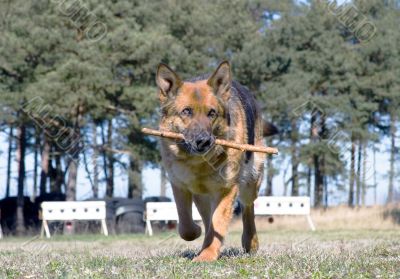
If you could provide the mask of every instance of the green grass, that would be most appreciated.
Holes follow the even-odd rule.
[[[236,232],[229,233],[221,258],[215,263],[193,263],[189,260],[194,256],[201,244],[201,240],[190,243],[181,240],[173,233],[165,233],[149,237],[141,235],[128,235],[105,237],[99,235],[59,236],[47,241],[37,238],[7,238],[0,241],[0,278],[400,278],[400,232],[395,230],[379,231],[356,230],[354,231],[327,231],[315,232],[271,231],[259,234],[261,246],[259,252],[254,255],[245,255],[240,249],[240,234]]]

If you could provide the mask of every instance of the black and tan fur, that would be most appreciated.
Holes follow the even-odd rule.
[[[263,145],[263,132],[264,126],[254,97],[248,90],[237,82],[232,80],[229,62],[222,62],[212,75],[199,77],[183,82],[176,73],[163,63],[158,67],[156,80],[159,88],[159,93],[162,115],[160,125],[160,130],[166,130],[185,134],[185,140],[179,142],[163,138],[161,142],[161,155],[171,183],[179,217],[179,235],[188,242],[197,238],[201,235],[201,228],[192,220],[192,202],[194,201],[202,217],[206,232],[204,242],[200,253],[193,261],[212,261],[217,259],[232,216],[232,210],[234,199],[238,196],[243,208],[242,216],[243,224],[242,246],[248,253],[258,250],[258,242],[254,218],[254,209],[253,202],[256,198],[262,178],[264,154],[258,153],[244,153],[239,150],[214,145],[214,138],[230,140],[239,143],[246,143],[258,145]]]

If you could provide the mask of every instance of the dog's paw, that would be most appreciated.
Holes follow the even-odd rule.
[[[196,224],[192,223],[194,224],[190,227],[186,226],[179,226],[179,233],[182,239],[186,240],[187,241],[192,241],[200,237],[202,232],[201,227]]]
[[[218,258],[218,252],[213,251],[210,249],[205,249],[196,257],[191,261],[196,262],[209,262],[216,261]]]
[[[256,234],[251,237],[244,235],[242,237],[242,245],[246,253],[255,253],[258,251],[259,245],[258,238]]]

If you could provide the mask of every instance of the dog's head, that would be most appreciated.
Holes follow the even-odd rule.
[[[190,154],[203,154],[212,148],[215,141],[215,137],[223,128],[226,123],[226,104],[230,96],[231,82],[231,72],[229,62],[222,62],[215,71],[209,78],[190,81],[183,81],[171,68],[164,64],[160,64],[157,71],[156,80],[159,90],[159,94],[163,119],[168,122],[168,128],[172,130],[183,134],[185,139],[181,146],[187,150]]]

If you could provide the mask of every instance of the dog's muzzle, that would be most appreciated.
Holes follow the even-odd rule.
[[[215,143],[215,137],[211,134],[206,133],[202,133],[195,136],[190,137],[190,139],[187,139],[186,142],[190,147],[191,154],[192,153],[199,154],[203,154],[205,153],[212,148]]]

